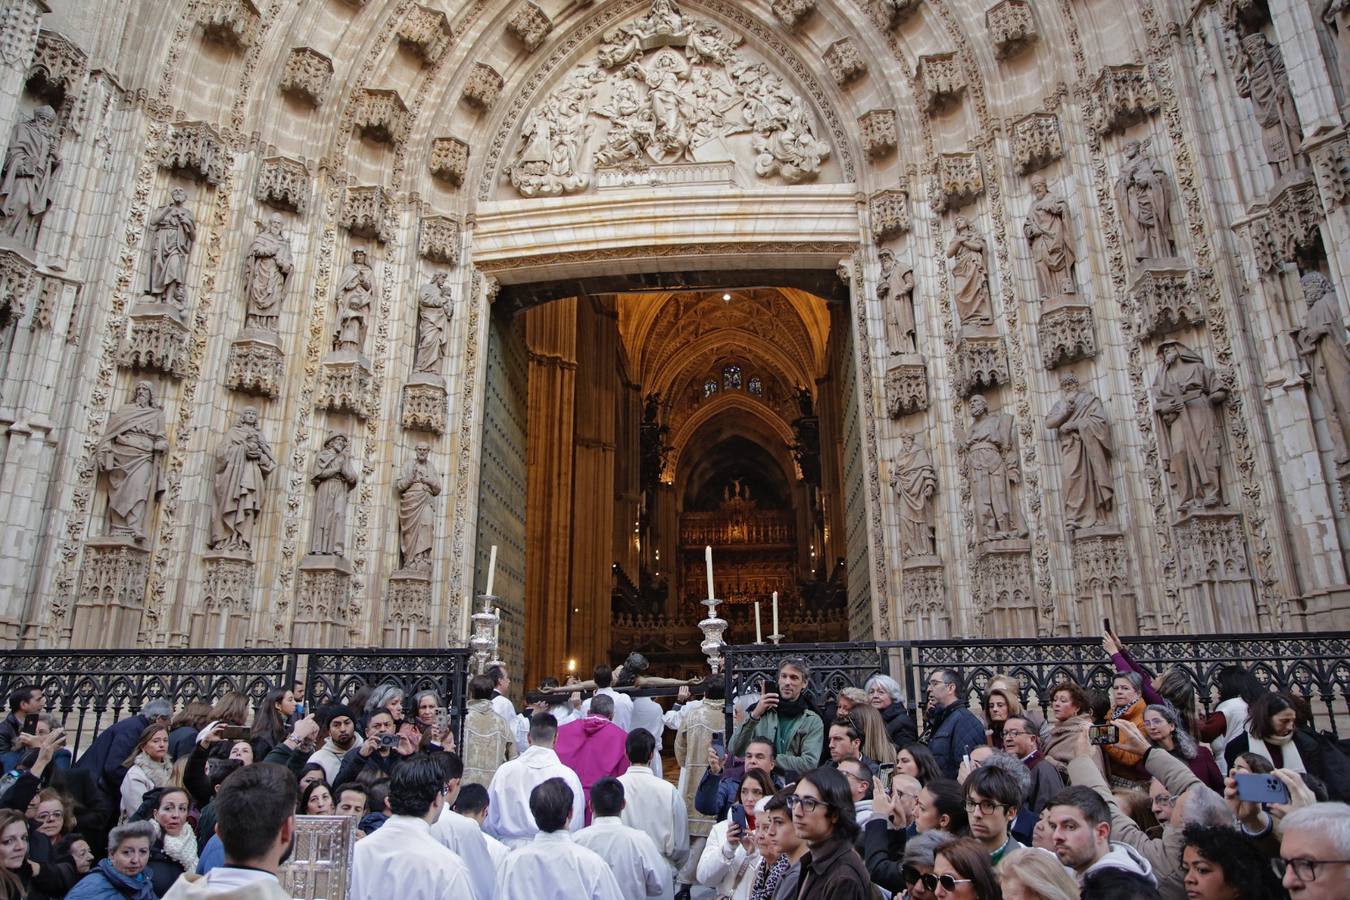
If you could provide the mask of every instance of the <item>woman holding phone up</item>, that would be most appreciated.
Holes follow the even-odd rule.
[[[769,776],[761,770],[751,769],[746,771],[740,787],[738,804],[733,805],[726,818],[713,826],[698,864],[696,875],[698,883],[714,889],[718,900],[748,900],[762,859],[755,843],[755,830],[750,821],[751,812],[762,798],[773,795],[774,787]]]

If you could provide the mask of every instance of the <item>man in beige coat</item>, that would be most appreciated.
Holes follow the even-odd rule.
[[[1177,759],[1164,749],[1153,747],[1131,722],[1115,720],[1119,735],[1118,747],[1128,752],[1144,755],[1143,766],[1162,784],[1174,799],[1172,814],[1160,838],[1149,838],[1117,804],[1111,789],[1096,763],[1096,755],[1085,730],[1078,736],[1074,756],[1067,765],[1071,784],[1091,787],[1106,802],[1111,812],[1111,840],[1129,845],[1148,861],[1158,882],[1159,891],[1165,900],[1184,900],[1186,893],[1182,883],[1181,859],[1184,842],[1182,829],[1191,822],[1208,825],[1231,824],[1232,817],[1221,797],[1203,785],[1186,764]]]

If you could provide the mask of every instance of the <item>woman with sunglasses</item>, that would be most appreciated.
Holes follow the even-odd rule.
[[[796,900],[872,900],[874,890],[866,868],[852,845],[860,830],[854,815],[854,804],[847,779],[834,768],[822,767],[804,774],[797,783],[794,793],[787,799],[797,834],[809,847],[808,853],[802,858]]]
[[[934,854],[937,847],[954,839],[954,835],[940,830],[934,830],[912,837],[907,843],[900,861],[901,888],[893,896],[907,900],[935,900],[935,895],[923,884],[923,877],[933,872]],[[880,883],[874,876],[874,883]]]
[[[988,852],[980,842],[972,838],[957,838],[936,847],[933,871],[922,878],[922,883],[939,900],[1003,900],[1003,896]]]

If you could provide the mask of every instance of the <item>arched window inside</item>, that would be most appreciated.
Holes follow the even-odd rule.
[[[757,396],[762,396],[763,392],[763,387],[761,378],[758,376],[752,376],[748,382],[748,390],[750,394]]]
[[[710,379],[705,382],[704,386],[703,395],[705,399],[710,397],[717,393],[719,386],[717,381],[713,379]]]
[[[742,387],[742,376],[740,366],[732,365],[726,367],[723,371],[723,388],[727,390],[740,390]]]

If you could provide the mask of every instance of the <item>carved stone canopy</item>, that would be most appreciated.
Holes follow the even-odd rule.
[[[706,170],[717,170],[719,182],[729,174],[742,183],[773,178],[792,184],[818,179],[833,150],[821,134],[810,105],[766,60],[744,48],[744,38],[726,25],[685,14],[676,0],[653,0],[648,11],[605,31],[595,52],[560,78],[525,115],[506,174],[516,193],[524,197],[553,196],[641,184],[709,182]],[[861,60],[848,56],[845,48],[835,48],[840,79],[856,78]],[[465,101],[486,109],[497,97],[470,97],[475,75],[465,93]],[[662,169],[681,170],[676,178],[657,175]]]

